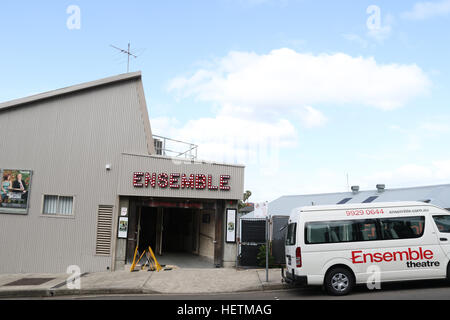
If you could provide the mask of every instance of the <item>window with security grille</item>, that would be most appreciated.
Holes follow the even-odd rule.
[[[47,195],[44,195],[43,212],[44,215],[60,215],[69,216],[73,215],[73,208],[74,198],[70,196]]]

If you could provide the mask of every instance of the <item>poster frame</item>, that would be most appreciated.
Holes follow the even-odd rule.
[[[237,209],[227,209],[226,212],[226,243],[236,243],[236,237],[237,213]],[[233,224],[234,227],[233,230],[229,230],[229,224]]]
[[[33,170],[25,169],[16,169],[0,168],[0,183],[3,183],[3,176],[5,171],[10,171],[15,173],[26,172],[29,176],[29,181],[26,189],[27,191],[27,195],[26,208],[11,208],[5,207],[0,204],[0,214],[5,215],[28,215],[29,213],[31,194],[33,178],[33,174],[34,174]]]

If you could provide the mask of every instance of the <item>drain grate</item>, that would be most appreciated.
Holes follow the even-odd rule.
[[[6,286],[34,286],[41,285],[50,281],[54,280],[56,278],[24,278],[19,280],[3,285]]]

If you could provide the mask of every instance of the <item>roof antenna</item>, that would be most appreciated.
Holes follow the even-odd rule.
[[[128,50],[125,50],[112,45],[110,45],[110,46],[119,51],[128,55],[127,69],[127,73],[129,73],[130,60],[130,56],[137,58],[137,56],[131,53],[131,45],[132,44],[128,43]]]

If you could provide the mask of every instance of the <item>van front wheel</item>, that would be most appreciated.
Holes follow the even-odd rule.
[[[351,272],[344,268],[335,268],[328,272],[325,278],[325,287],[327,291],[330,295],[339,296],[347,295],[353,288],[354,284],[354,280],[353,276]]]

